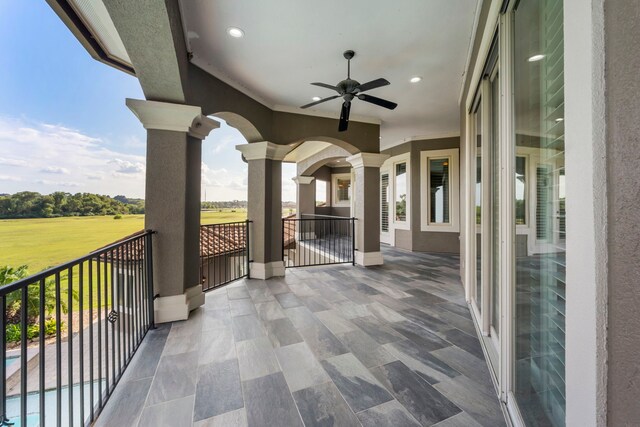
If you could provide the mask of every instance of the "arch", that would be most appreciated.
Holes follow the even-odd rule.
[[[292,143],[298,145],[308,141],[317,141],[326,142],[341,148],[345,150],[350,154],[358,154],[361,150],[357,147],[343,140],[331,137],[323,136],[314,136],[312,137],[306,137],[295,141]]]
[[[340,147],[331,145],[321,151],[303,160],[297,164],[297,174],[300,175],[307,176],[312,174],[325,164],[336,160],[343,159],[351,155],[348,151]]]
[[[212,113],[211,115],[224,120],[228,125],[237,129],[249,143],[254,142],[263,141],[264,139],[260,132],[253,123],[241,115],[233,112],[223,111],[222,112]]]

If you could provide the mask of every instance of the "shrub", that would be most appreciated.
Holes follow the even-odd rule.
[[[8,324],[6,327],[6,342],[21,342],[21,329],[19,324]],[[56,319],[49,319],[44,321],[44,329],[45,337],[48,336],[55,335],[56,331]],[[27,339],[31,340],[39,337],[40,330],[39,325],[35,324],[27,325]],[[60,326],[61,326],[61,331],[64,330],[64,322],[62,322]]]
[[[122,219],[122,216],[118,214],[119,215],[115,215],[113,219],[116,220]]]

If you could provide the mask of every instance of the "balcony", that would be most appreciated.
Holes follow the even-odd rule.
[[[504,420],[459,281],[458,257],[405,252],[383,247],[385,262],[383,266],[365,268],[341,265],[288,269],[285,277],[264,280],[242,279],[207,292],[205,304],[191,313],[188,320],[162,324],[149,331],[95,425],[100,426],[172,426],[183,425],[206,426],[426,425],[451,426],[501,426]]]

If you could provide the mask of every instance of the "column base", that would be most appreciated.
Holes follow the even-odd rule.
[[[157,298],[154,302],[155,323],[162,323],[188,319],[190,311],[205,304],[205,296],[202,290],[202,285],[196,285],[186,290],[183,294]]]
[[[276,261],[269,263],[260,263],[252,262],[250,265],[250,275],[252,279],[262,279],[262,280],[277,276],[280,277],[285,276],[285,267],[283,261]]]
[[[381,252],[365,252],[355,251],[355,264],[362,266],[366,266],[383,265],[383,257]]]

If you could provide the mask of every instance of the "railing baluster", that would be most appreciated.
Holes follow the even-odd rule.
[[[56,422],[58,427],[62,427],[62,397],[61,395],[62,391],[62,383],[61,366],[62,362],[61,349],[61,322],[62,324],[61,308],[60,273],[56,271],[55,282],[56,308]]]
[[[88,272],[89,281],[88,286],[89,312],[89,377],[90,381],[89,388],[89,412],[90,410],[89,419],[90,423],[94,421],[94,357],[93,322],[94,318],[93,307],[93,259],[89,259],[88,264],[89,271]]]
[[[27,334],[28,310],[28,285],[21,289],[21,304],[20,308],[21,320],[21,339],[20,362],[20,413],[21,425],[26,426],[27,424],[27,342],[28,338]],[[1,380],[5,381],[4,376]]]
[[[67,273],[68,279],[67,286],[68,307],[67,305],[68,323],[67,329],[68,331],[67,335],[68,343],[67,357],[68,365],[68,405],[69,411],[68,418],[69,426],[73,427],[73,366],[73,305],[72,307],[73,300],[73,270],[71,266]]]
[[[79,268],[78,272],[79,276],[78,287],[79,303],[78,301],[79,311],[78,309],[79,317],[79,338],[78,342],[79,350],[78,357],[79,355],[79,375],[80,393],[79,397],[80,401],[79,406],[79,425],[84,425],[84,406],[85,400],[84,396],[85,392],[84,377],[84,326],[83,322],[84,312],[84,299],[83,295],[84,291],[83,287],[84,283],[84,267],[83,269],[84,262],[81,262],[78,267]]]
[[[0,376],[2,379],[2,384],[0,384],[0,422],[4,423],[5,421],[9,421],[7,417],[6,408],[6,380],[5,382],[6,374],[6,327],[7,323],[6,296],[7,295],[3,294],[0,297],[0,302],[2,313],[0,316],[0,339],[2,347],[0,365]]]
[[[44,277],[40,279],[39,286],[39,325],[40,329],[39,340],[39,352],[38,354],[39,360],[39,423],[42,427],[46,425],[45,390],[45,357],[46,359],[45,348],[46,320],[45,303],[45,292],[46,280]]]

